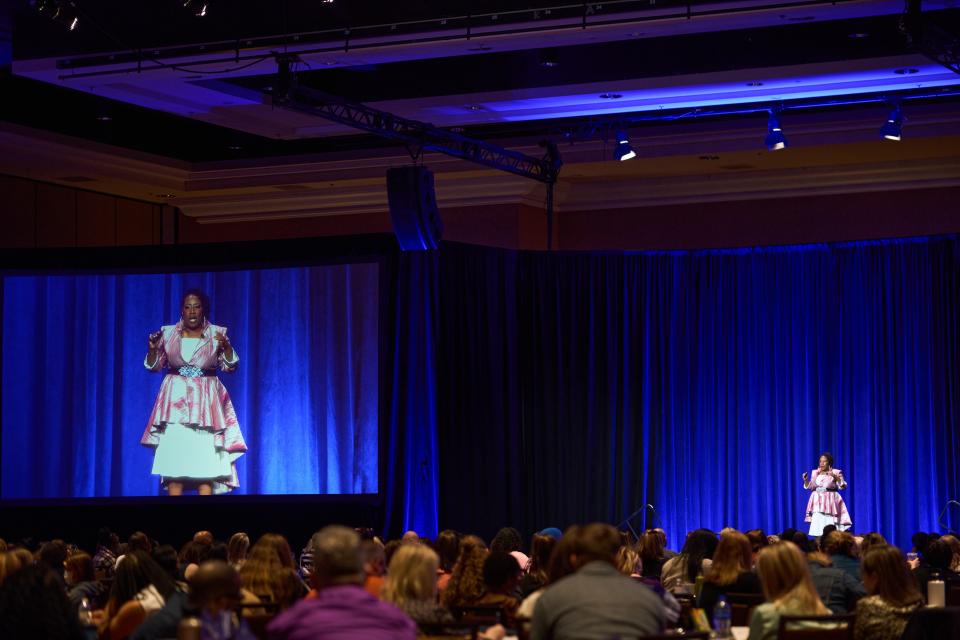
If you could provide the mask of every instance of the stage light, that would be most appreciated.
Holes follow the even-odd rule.
[[[619,161],[625,161],[636,157],[636,153],[632,148],[625,132],[619,129],[616,133],[616,139],[617,143],[615,147],[614,154],[615,159]]]
[[[201,0],[182,0],[181,4],[184,8],[192,11],[196,17],[206,17],[209,3]]]
[[[894,141],[900,141],[902,136],[902,112],[899,104],[893,104],[886,121],[880,128],[880,134],[883,139]]]
[[[776,111],[770,109],[768,121],[768,132],[766,136],[765,141],[768,150],[772,151],[785,149],[788,145],[787,139],[784,134]]]
[[[48,16],[52,21],[59,22],[65,25],[69,31],[75,31],[80,24],[79,13],[74,2],[62,0],[38,0],[32,4],[40,14]]]

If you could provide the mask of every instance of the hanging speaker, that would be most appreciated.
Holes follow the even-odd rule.
[[[393,229],[402,250],[419,250],[436,249],[442,236],[442,224],[437,206],[432,172],[423,166],[405,166],[388,169],[387,174],[388,199]]]

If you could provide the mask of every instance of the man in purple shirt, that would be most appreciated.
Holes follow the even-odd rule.
[[[300,601],[274,619],[267,628],[271,640],[355,640],[360,637],[369,640],[415,640],[416,624],[397,608],[376,598],[363,589],[364,575],[359,536],[351,529],[340,526],[329,526],[314,534],[311,540],[314,567],[311,579],[317,595]]]

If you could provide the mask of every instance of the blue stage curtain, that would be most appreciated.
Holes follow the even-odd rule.
[[[488,533],[507,523],[529,530],[595,520],[617,523],[647,503],[654,505],[632,524],[665,527],[675,548],[694,527],[802,528],[807,495],[800,474],[813,468],[821,451],[831,451],[851,486],[844,493],[857,532],[877,530],[903,546],[916,530],[937,530],[937,514],[960,490],[960,382],[958,372],[960,321],[960,250],[956,237],[739,250],[601,255],[523,253],[444,246],[442,288],[440,329],[439,394],[447,408],[439,424],[442,524]]]
[[[153,451],[138,444],[162,379],[143,368],[147,334],[179,319],[182,291],[193,286],[205,290],[211,299],[210,321],[226,326],[242,361],[237,373],[220,375],[233,400],[249,452],[239,459],[240,494],[331,494],[378,493],[378,397],[379,267],[378,263],[303,268],[170,274],[8,276],[4,279],[2,496],[6,498],[53,498],[157,495],[160,483],[150,472]]]

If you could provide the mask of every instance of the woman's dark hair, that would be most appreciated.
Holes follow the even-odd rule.
[[[438,555],[440,568],[446,573],[451,573],[456,562],[459,552],[460,536],[458,532],[449,529],[440,532],[437,537],[433,546],[435,551]]]
[[[228,549],[226,544],[221,541],[216,541],[209,546],[204,558],[204,561],[217,560],[228,562]]]
[[[929,543],[922,555],[925,562],[929,567],[944,570],[949,569],[953,558],[953,553],[948,541],[937,539]]]
[[[832,468],[834,463],[834,458],[831,453],[827,452],[823,452],[818,458],[818,467],[819,465],[819,457],[823,457],[827,458],[828,467]]]
[[[529,573],[537,583],[541,585],[546,583],[548,579],[548,572],[551,555],[557,544],[557,539],[552,536],[544,535],[538,533],[533,535],[531,543],[530,566]]]
[[[40,549],[38,555],[38,561],[46,566],[56,573],[62,573],[64,564],[68,556],[67,547],[64,541],[58,539],[43,544]]]
[[[923,556],[930,541],[929,535],[924,532],[916,532],[911,539],[912,544],[915,550]]]
[[[484,583],[488,591],[496,592],[501,589],[519,574],[520,568],[516,558],[506,552],[491,551],[484,560],[482,570]]]
[[[572,525],[564,531],[562,536],[557,542],[551,554],[547,570],[547,584],[552,584],[565,577],[574,573],[576,569],[570,561],[570,557],[577,552],[582,531],[582,526]]]
[[[158,547],[153,551],[152,556],[155,562],[176,582],[180,577],[178,559],[178,555],[175,549],[170,545],[163,545]]]
[[[128,552],[136,550],[143,551],[149,554],[152,550],[152,545],[148,536],[142,532],[139,531],[132,533],[128,540],[128,547],[127,545]]]
[[[121,606],[130,600],[143,589],[152,584],[165,599],[170,597],[176,589],[176,585],[174,581],[161,566],[143,551],[135,550],[125,555],[118,565],[108,601],[108,611],[110,616],[115,615]]]
[[[181,549],[179,555],[179,560],[181,565],[185,566],[189,564],[199,564],[203,561],[206,554],[208,545],[190,540]]]
[[[802,553],[807,554],[814,550],[810,540],[807,535],[800,531],[796,531],[791,541],[800,549]]]
[[[688,535],[680,554],[686,563],[686,574],[689,582],[695,582],[702,568],[703,559],[711,558],[718,544],[716,533],[708,529],[701,528],[693,531]]]
[[[86,582],[94,580],[95,575],[94,568],[91,556],[84,552],[77,552],[67,558],[64,565],[66,571],[72,572],[77,583]]]
[[[768,545],[768,540],[766,535],[762,529],[755,529],[746,532],[745,534],[750,541],[753,553],[755,554]]]
[[[43,565],[28,565],[7,576],[0,588],[0,638],[42,638],[46,640],[82,640],[83,635],[74,612],[70,606],[62,586],[53,572]]]
[[[199,298],[204,311],[204,318],[209,318],[211,309],[210,304],[210,300],[205,292],[198,288],[189,288],[182,294],[180,307],[182,308],[185,303],[187,297],[192,296]]]
[[[522,551],[522,537],[517,529],[510,527],[506,527],[499,530],[491,542],[490,547],[490,552],[500,552],[509,553],[513,551]]]

